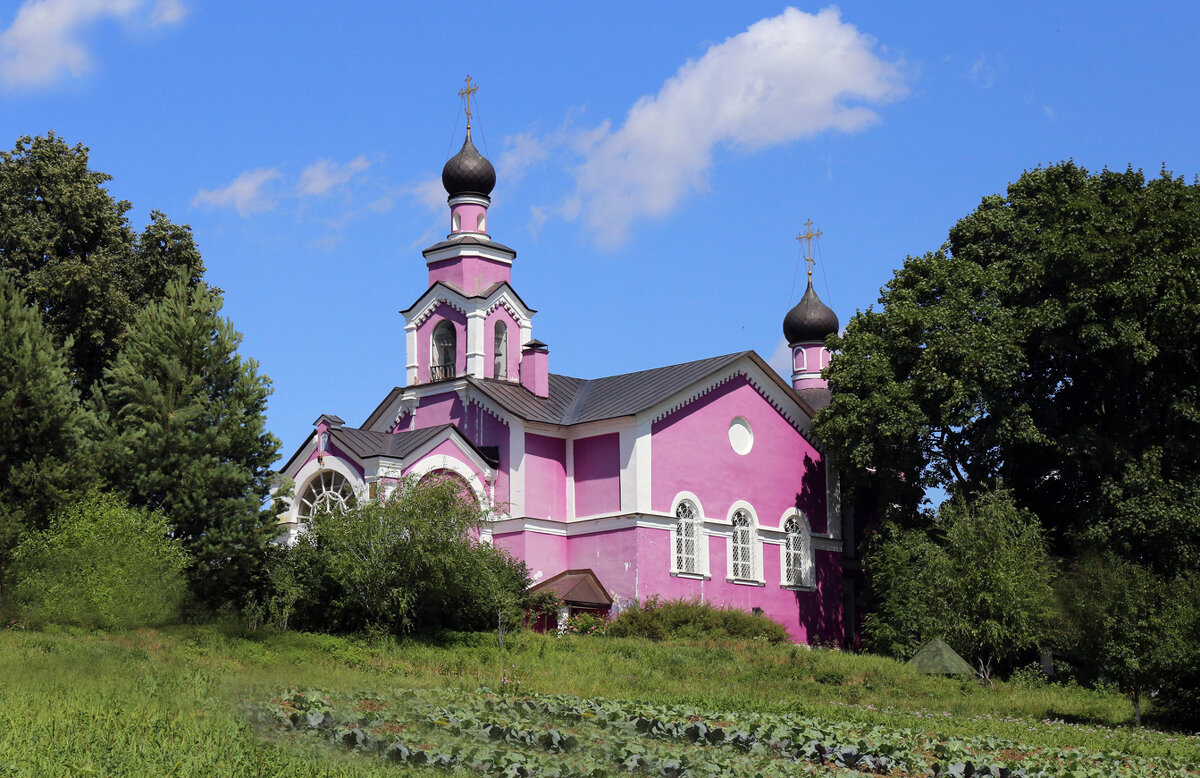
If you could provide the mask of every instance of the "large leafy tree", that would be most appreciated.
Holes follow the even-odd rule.
[[[50,516],[66,502],[72,492],[86,486],[90,476],[79,466],[89,419],[69,378],[65,356],[42,326],[42,316],[31,307],[5,273],[0,272],[0,441],[0,562],[0,568],[5,566],[10,551],[26,531],[44,528]]]
[[[907,659],[932,637],[942,637],[959,653],[973,661],[987,680],[995,668],[1039,646],[1050,634],[1054,600],[1052,586],[1055,574],[1037,518],[1013,505],[1012,493],[1002,487],[990,489],[970,499],[959,496],[942,503],[929,530],[889,527],[868,555],[879,606],[865,620],[866,637],[871,648]]]
[[[104,468],[112,487],[126,491],[132,505],[163,511],[194,560],[192,571],[196,593],[211,605],[239,601],[274,527],[274,518],[260,507],[267,494],[279,443],[265,428],[266,401],[272,390],[270,380],[258,373],[257,364],[236,353],[242,337],[220,313],[221,296],[203,283],[192,285],[185,272],[167,284],[164,297],[146,308],[134,319],[125,344],[109,369],[97,394]]]
[[[0,152],[0,270],[6,271],[32,304],[43,314],[45,326],[61,345],[69,342],[69,363],[78,386],[86,395],[118,351],[130,323],[140,309],[163,294],[166,284],[182,270],[194,284],[205,272],[189,228],[173,224],[162,213],[152,211],[150,224],[139,234],[128,221],[129,201],[115,200],[103,186],[112,177],[88,168],[88,149],[82,145],[70,146],[53,132],[45,136],[20,138],[13,150]]]
[[[1096,543],[1164,570],[1200,566],[1200,186],[1166,173],[1148,182],[1139,170],[1090,172],[1070,162],[1027,172],[1002,195],[990,196],[953,228],[943,249],[907,260],[881,294],[880,309],[858,313],[832,345],[840,352],[827,372],[834,400],[817,418],[817,432],[840,461],[900,517],[920,521],[919,504],[930,487],[970,494],[1001,477],[1021,507],[1032,509],[1049,528],[1060,552]]]

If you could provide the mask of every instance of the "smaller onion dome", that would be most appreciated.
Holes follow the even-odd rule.
[[[790,346],[805,342],[824,341],[828,335],[838,332],[839,321],[835,313],[820,300],[812,287],[811,276],[806,290],[800,302],[788,312],[783,322],[783,332]]]
[[[461,195],[471,194],[488,196],[494,187],[496,180],[495,170],[492,164],[478,152],[471,140],[470,128],[468,127],[464,144],[458,153],[445,163],[442,173],[442,183],[451,198]]]

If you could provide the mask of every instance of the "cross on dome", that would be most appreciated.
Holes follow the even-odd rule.
[[[819,230],[814,233],[811,228],[814,222],[810,219],[805,222],[806,232],[795,237],[799,241],[807,241],[806,253],[804,259],[806,263],[809,282],[811,285],[812,273],[812,267],[815,261],[812,256],[812,239],[820,237],[823,233]]]
[[[467,121],[466,127],[469,135],[472,115],[471,108],[471,102],[472,98],[478,90],[477,84],[473,84],[469,73],[465,79],[465,86],[457,92],[459,97],[465,99],[465,110]]]

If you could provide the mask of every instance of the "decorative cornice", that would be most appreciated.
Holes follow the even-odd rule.
[[[707,383],[690,393],[682,396],[675,402],[661,409],[650,419],[651,423],[657,422],[680,410],[732,380],[743,376],[749,385],[753,388],[787,421],[807,440],[815,446],[815,442],[810,436],[807,420],[799,417],[786,407],[783,402],[775,398],[768,390],[766,382],[761,381],[744,367],[733,367],[726,373]]]
[[[433,297],[417,316],[410,320],[411,325],[418,327],[436,311],[440,304],[444,304],[453,309],[466,316],[467,312],[464,305],[453,300],[446,296],[440,294]]]

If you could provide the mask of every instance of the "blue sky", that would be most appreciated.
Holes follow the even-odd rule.
[[[764,2],[567,4],[245,3],[168,0],[30,0],[0,3],[0,145],[50,130],[91,148],[92,167],[113,175],[110,192],[133,203],[139,229],[153,208],[193,227],[213,284],[225,290],[226,313],[246,336],[242,348],[275,381],[269,423],[290,454],[322,411],[359,424],[404,373],[403,309],[425,289],[426,272],[419,250],[445,236],[449,221],[437,174],[461,143],[463,123],[457,91],[468,72],[480,86],[476,141],[499,170],[488,227],[494,238],[517,249],[513,286],[538,313],[534,335],[550,345],[551,371],[590,378],[751,348],[778,360],[782,317],[804,290],[795,237],[809,217],[821,231],[816,289],[843,320],[870,305],[905,257],[938,248],[953,223],[1029,168],[1070,158],[1091,169],[1138,167],[1155,176],[1162,166],[1190,179],[1200,171],[1200,70],[1195,53],[1200,7],[1194,4],[854,2],[792,7]]]

